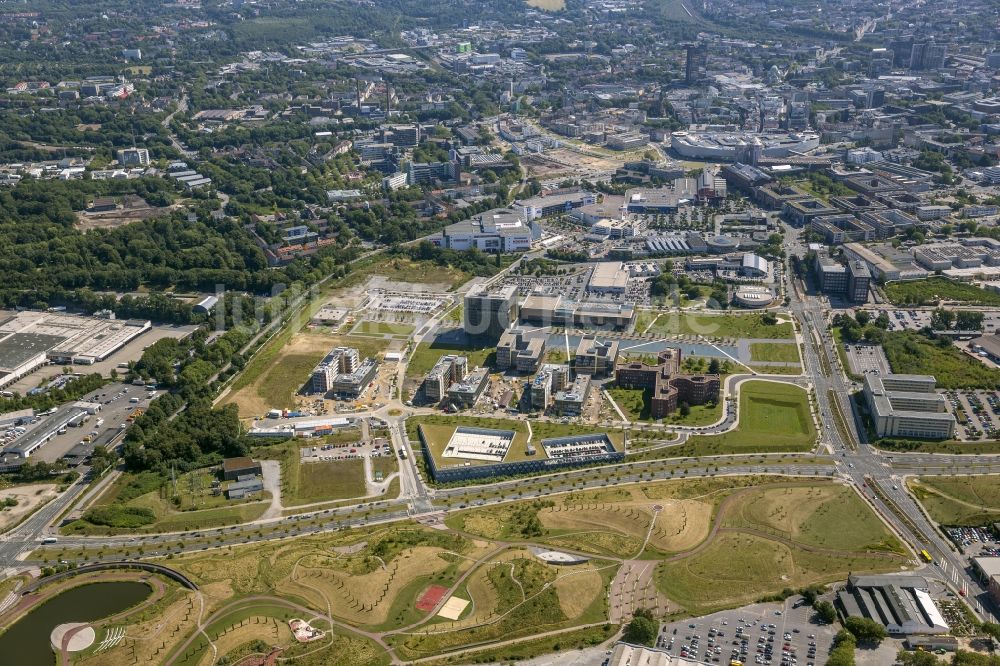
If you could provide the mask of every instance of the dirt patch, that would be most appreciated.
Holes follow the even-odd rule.
[[[0,513],[0,531],[4,531],[21,520],[21,519],[57,496],[56,484],[33,484],[24,486],[17,486],[5,489],[0,489],[0,503],[7,499],[11,499],[17,502],[15,506],[4,508]]]
[[[125,208],[112,211],[96,213],[89,213],[84,211],[76,213],[77,221],[77,228],[84,232],[94,229],[112,229],[149,218],[169,215],[172,211],[177,209],[181,206],[175,204],[167,207],[149,207]]]

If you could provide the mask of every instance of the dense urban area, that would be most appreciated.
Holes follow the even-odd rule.
[[[0,665],[359,666],[508,663],[585,666],[995,666],[1000,663],[1000,6],[993,0],[134,0],[0,0]]]

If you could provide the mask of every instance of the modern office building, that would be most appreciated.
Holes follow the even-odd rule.
[[[425,378],[422,387],[425,400],[435,404],[445,399],[448,389],[451,385],[463,381],[468,371],[468,360],[466,356],[452,355],[442,356]]]
[[[945,398],[935,391],[936,381],[933,376],[896,374],[882,376],[869,374],[864,377],[864,396],[879,437],[912,437],[926,439],[948,439],[954,435],[955,417],[947,411]]]
[[[597,377],[608,377],[613,375],[619,352],[619,344],[618,340],[600,341],[594,336],[583,336],[577,346],[574,361],[574,369],[578,376],[582,374]]]
[[[485,368],[478,368],[468,373],[465,377],[448,387],[447,396],[451,404],[457,408],[470,408],[475,405],[489,384],[489,370]]]
[[[545,364],[534,376],[529,384],[530,402],[532,409],[545,410],[551,405],[553,395],[564,389],[570,383],[570,366],[553,364]]]
[[[698,44],[690,44],[685,47],[686,60],[685,65],[685,85],[694,85],[704,79],[707,73],[707,66],[708,50],[705,44],[700,43]]]
[[[554,402],[553,409],[556,414],[563,416],[576,416],[581,414],[588,398],[591,387],[591,377],[584,374],[579,374],[572,382],[554,394]]]
[[[626,329],[635,317],[635,305],[630,303],[622,303],[578,302],[563,298],[561,294],[543,293],[532,293],[525,300],[520,309],[520,317],[522,322],[543,326],[547,326]]]
[[[582,190],[580,191],[544,195],[514,202],[513,208],[522,215],[524,220],[530,221],[563,213],[585,206],[590,206],[597,202],[596,193]]]
[[[864,262],[852,259],[844,263],[839,262],[825,254],[818,254],[816,264],[816,274],[819,290],[823,293],[830,295],[841,295],[851,302],[860,303],[867,302],[871,284],[871,274],[867,266]]]
[[[342,373],[353,373],[360,365],[360,359],[358,350],[354,348],[342,347],[336,347],[314,368],[311,377],[311,393],[326,393],[331,390],[334,377]]]
[[[615,368],[615,382],[618,387],[648,390],[652,392],[650,414],[653,419],[662,419],[674,412],[680,404],[697,405],[718,401],[721,389],[721,377],[717,375],[689,375],[680,373],[682,353],[680,349],[667,349],[657,354],[657,364],[649,365],[640,361],[619,363]]]
[[[522,330],[516,328],[505,331],[502,335],[497,345],[496,356],[496,364],[498,369],[503,370],[513,369],[523,373],[535,372],[540,364],[546,348],[545,338],[541,336],[526,338]]]
[[[516,285],[510,285],[491,292],[486,287],[479,285],[469,290],[464,299],[463,326],[465,333],[470,336],[497,339],[518,320],[518,289]]]
[[[541,237],[541,231],[537,224],[526,221],[520,213],[510,209],[494,209],[447,226],[441,233],[430,238],[431,242],[441,247],[462,251],[475,248],[481,251],[498,254],[503,253],[523,252],[529,250],[533,242]]]

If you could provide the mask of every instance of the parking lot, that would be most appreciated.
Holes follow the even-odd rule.
[[[974,440],[1000,437],[1000,392],[980,390],[971,391],[957,391],[953,390],[944,392],[951,412],[955,415],[958,425],[956,432],[956,439],[963,440]]]
[[[819,624],[812,608],[797,594],[782,603],[758,604],[694,619],[684,620],[663,625],[656,644],[674,655],[708,663],[727,664],[735,660],[748,664],[791,666],[812,666],[826,662],[837,626]]]
[[[883,349],[881,345],[861,344],[853,344],[845,343],[845,348],[852,373],[857,375],[874,374],[885,376],[890,373],[889,365]]]
[[[97,403],[101,405],[101,412],[88,418],[86,422],[78,427],[67,427],[62,429],[32,454],[31,459],[54,463],[85,438],[101,441],[110,437],[109,431],[118,431],[125,422],[129,415],[138,408],[145,409],[157,392],[141,386],[119,383],[112,383],[82,397],[79,401]],[[36,417],[32,424],[16,437],[4,435],[1,441],[5,448],[13,447],[47,427],[49,417]]]
[[[948,536],[963,552],[971,557],[1000,557],[1000,543],[990,529],[981,527],[952,527],[947,529]]]
[[[305,447],[300,449],[301,463],[307,463],[329,461],[384,457],[396,456],[387,440],[378,438],[370,442],[361,441],[344,444],[330,444],[312,447]]]

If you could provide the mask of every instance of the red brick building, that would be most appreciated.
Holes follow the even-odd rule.
[[[650,414],[652,419],[662,419],[675,411],[683,401],[689,405],[699,405],[720,400],[721,380],[720,375],[697,375],[681,374],[681,351],[677,349],[666,349],[658,354],[656,366],[640,362],[628,362],[616,364],[615,373],[615,382],[617,386],[625,388],[639,388],[652,391]]]

